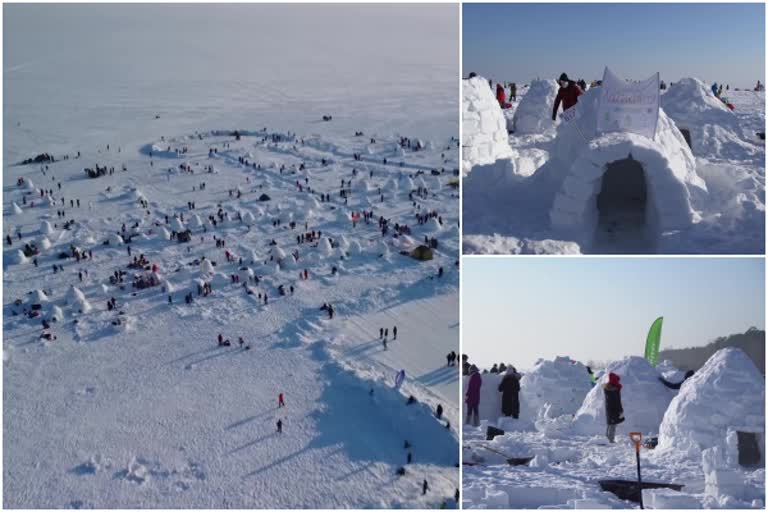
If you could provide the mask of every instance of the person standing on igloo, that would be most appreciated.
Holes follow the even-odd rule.
[[[577,104],[578,98],[583,92],[574,81],[570,80],[566,73],[562,73],[558,80],[560,87],[557,94],[553,108],[552,115],[552,120],[555,121],[557,117],[557,112],[562,101],[563,111],[567,110]]]
[[[616,426],[624,421],[623,410],[621,402],[621,390],[620,377],[612,371],[609,375],[609,382],[604,385],[605,404],[606,412],[606,420],[607,424],[606,435],[610,443],[615,443],[615,438]]]

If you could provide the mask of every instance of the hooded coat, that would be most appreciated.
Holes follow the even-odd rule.
[[[519,416],[520,406],[519,397],[520,387],[519,376],[513,368],[508,368],[498,387],[498,391],[502,392],[502,412],[504,416],[512,416],[516,418]]]
[[[624,422],[623,409],[621,402],[621,396],[620,392],[622,387],[619,376],[611,372],[609,375],[609,382],[604,385],[604,389],[606,413],[606,420],[608,425],[616,425]]]
[[[497,84],[496,94],[496,98],[502,108],[505,108],[506,101],[505,92],[503,87],[501,84]]]
[[[480,389],[482,385],[482,379],[477,368],[473,366],[471,370],[466,394],[466,404],[471,407],[479,405],[480,399]]]

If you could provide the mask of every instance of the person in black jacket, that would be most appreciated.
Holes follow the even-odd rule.
[[[611,372],[608,377],[609,382],[603,386],[604,390],[606,413],[606,420],[607,424],[606,435],[610,443],[615,443],[615,438],[616,426],[624,421],[623,409],[621,401],[621,390],[620,377],[616,374]]]
[[[498,387],[498,391],[502,393],[502,412],[504,416],[511,416],[518,420],[520,407],[519,398],[520,384],[519,379],[520,377],[513,366],[509,366],[506,372]]]

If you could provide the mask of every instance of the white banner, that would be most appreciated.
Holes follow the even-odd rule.
[[[602,133],[609,132],[629,132],[643,135],[652,139],[655,135],[659,112],[660,100],[659,73],[655,74],[647,80],[640,82],[628,82],[618,77],[606,67],[604,73],[598,110],[597,131]]]

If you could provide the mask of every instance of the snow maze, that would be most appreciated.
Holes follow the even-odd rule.
[[[50,164],[6,167],[4,221],[12,244],[4,249],[5,506],[36,507],[211,508],[456,506],[453,496],[458,484],[458,407],[455,399],[456,371],[445,371],[445,353],[458,349],[458,154],[457,139],[434,141],[390,135],[326,136],[255,130],[213,130],[160,139],[134,149],[119,146],[87,148]],[[400,331],[385,352],[377,332],[396,325]],[[409,254],[421,244],[432,245],[431,258],[421,262]],[[107,167],[106,175],[89,179],[83,167]],[[406,368],[406,383],[394,390],[393,376]],[[41,321],[48,323],[53,339],[41,338]],[[276,408],[277,393],[285,393],[287,407]],[[412,463],[406,465],[405,439],[411,443]],[[229,346],[216,346],[218,334],[231,341]],[[422,479],[429,479],[430,491],[422,496]],[[433,414],[438,403],[445,409],[441,420]],[[283,434],[274,431],[277,419],[283,421]],[[332,304],[333,318],[320,306]]]

